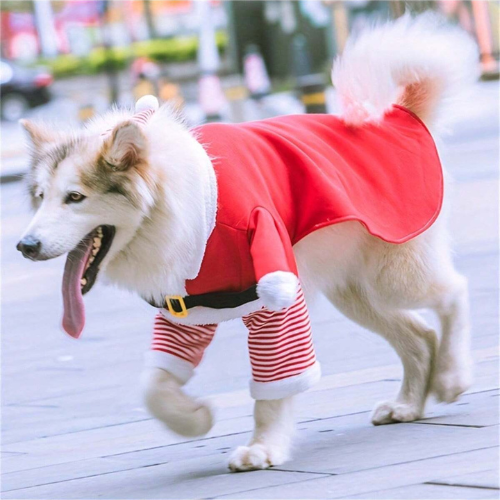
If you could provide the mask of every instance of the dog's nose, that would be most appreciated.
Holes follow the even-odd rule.
[[[16,248],[22,253],[24,257],[29,258],[33,260],[37,258],[40,252],[41,246],[41,242],[37,239],[31,236],[26,236],[18,243]]]

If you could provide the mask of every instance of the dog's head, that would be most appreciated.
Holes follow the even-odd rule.
[[[129,115],[121,117],[110,130],[103,133],[91,133],[87,131],[71,135],[53,132],[49,128],[26,121],[21,122],[31,138],[32,152],[31,169],[27,177],[30,196],[36,213],[17,246],[26,258],[33,260],[45,260],[68,254],[63,281],[63,293],[65,309],[63,324],[66,331],[75,337],[79,335],[83,326],[83,308],[82,295],[91,289],[99,271],[123,249],[132,238],[152,205],[154,194],[148,166],[148,141],[140,126]]]

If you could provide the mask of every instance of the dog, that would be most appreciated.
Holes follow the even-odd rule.
[[[417,181],[399,180],[416,190],[417,202],[404,212],[404,204],[390,201],[406,229],[405,237],[381,235],[373,228],[382,216],[373,208],[363,215],[316,225],[284,250],[278,245],[266,245],[266,238],[276,238],[275,230],[263,231],[260,255],[263,269],[283,250],[285,267],[269,273],[255,269],[255,284],[246,290],[249,300],[239,294],[204,294],[225,270],[215,270],[208,276],[206,288],[195,286],[222,215],[231,218],[232,206],[221,206],[223,183],[203,133],[190,131],[175,114],[149,97],[139,101],[135,111],[115,109],[93,120],[83,131],[61,132],[23,119],[22,123],[31,138],[31,168],[26,180],[36,213],[17,246],[26,258],[43,261],[68,253],[63,281],[65,313],[62,326],[76,338],[84,327],[83,295],[91,289],[98,276],[111,283],[130,290],[163,310],[158,317],[158,336],[181,328],[181,335],[211,336],[211,324],[236,317],[244,317],[254,335],[256,326],[291,311],[302,311],[303,336],[310,342],[307,312],[297,298],[302,289],[308,298],[320,292],[347,317],[386,339],[400,356],[405,373],[397,398],[376,405],[371,418],[374,425],[413,421],[422,417],[427,396],[432,393],[441,401],[454,402],[472,383],[467,282],[454,268],[440,197],[437,157],[428,142],[426,163],[417,167],[431,187],[426,192]],[[437,124],[444,100],[454,97],[477,78],[478,55],[476,46],[466,33],[427,13],[413,18],[406,15],[393,22],[374,27],[349,40],[341,57],[335,62],[332,75],[342,108],[341,117],[330,120],[351,138],[384,130],[393,119],[415,128],[429,142],[427,128]],[[281,464],[290,458],[293,430],[292,394],[309,386],[320,376],[312,347],[307,348],[308,376],[293,374],[294,390],[282,391],[283,381],[255,382],[255,430],[249,443],[234,450],[228,465],[232,471],[259,469]],[[145,401],[151,413],[179,434],[190,436],[206,434],[213,425],[211,408],[183,393],[182,385],[192,373],[192,366],[170,354],[168,370],[152,363],[144,373]],[[288,117],[243,128],[207,128],[213,132],[209,139],[218,142],[223,131],[244,130],[268,134],[274,123],[286,129]],[[412,310],[428,307],[439,315],[442,331],[440,337]],[[355,145],[354,151],[369,151],[374,164],[383,152],[370,151],[364,139]],[[331,118],[310,116],[294,119],[303,126]],[[230,301],[231,306],[217,309],[206,305],[208,300]],[[424,211],[424,199],[432,194],[433,217]],[[187,312],[186,302],[195,295],[202,302]],[[258,212],[260,228],[269,223],[269,213]],[[254,194],[240,185],[241,204]],[[225,239],[220,236],[216,249],[226,252]],[[228,154],[239,147],[226,138]],[[231,169],[245,178],[246,172],[232,164]],[[418,219],[417,232],[407,226]],[[233,262],[221,259],[230,268]]]

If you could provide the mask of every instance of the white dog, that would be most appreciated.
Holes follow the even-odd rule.
[[[169,308],[178,300],[182,311],[171,310],[174,320],[183,325],[212,323],[261,311],[279,311],[293,305],[297,291],[296,275],[286,269],[257,278],[256,297],[240,306],[215,311],[205,306],[195,306],[188,322],[182,297],[188,295],[185,281],[197,278],[210,234],[219,222],[215,211],[220,199],[212,159],[191,131],[165,107],[155,110],[155,104],[148,100],[139,103],[137,113],[115,110],[94,121],[86,130],[70,133],[55,132],[42,125],[23,121],[32,139],[32,167],[27,181],[37,213],[17,246],[26,257],[39,261],[69,253],[64,276],[65,330],[78,337],[84,322],[82,294],[90,290],[100,272],[109,282],[134,291],[154,304],[162,304],[167,291]],[[404,366],[404,379],[397,399],[379,404],[371,416],[374,425],[412,421],[422,416],[427,395],[432,391],[440,401],[452,402],[470,386],[472,370],[466,280],[454,270],[444,222],[440,216],[431,227],[397,245],[372,235],[365,225],[353,220],[326,226],[309,233],[292,247],[303,289],[307,294],[322,293],[346,316],[384,337],[398,353]],[[333,81],[343,106],[342,125],[358,132],[384,122],[395,105],[403,106],[431,128],[439,113],[440,103],[477,79],[478,49],[468,35],[428,14],[412,19],[408,16],[362,33],[356,40],[350,41],[333,69]],[[144,376],[146,401],[151,413],[182,435],[201,435],[213,426],[210,408],[184,394],[181,388],[191,369],[182,360],[167,369],[152,365]],[[285,391],[282,396],[256,398],[254,435],[248,445],[237,448],[229,460],[231,470],[246,470],[282,464],[289,456],[294,425],[290,398]],[[438,314],[442,327],[441,340],[411,309],[430,308]]]

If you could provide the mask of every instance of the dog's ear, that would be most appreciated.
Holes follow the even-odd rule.
[[[41,148],[45,144],[57,141],[58,135],[52,131],[45,125],[36,123],[32,121],[26,119],[22,119],[18,121],[22,127],[26,130],[31,140],[33,147],[37,149]]]
[[[102,153],[105,162],[115,171],[124,171],[139,164],[146,159],[146,150],[147,144],[145,136],[138,125],[130,121],[126,121],[116,126],[113,130],[109,138],[105,142]]]

